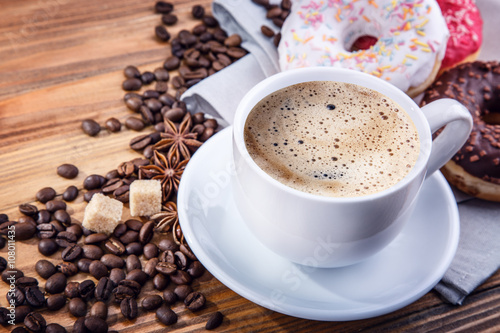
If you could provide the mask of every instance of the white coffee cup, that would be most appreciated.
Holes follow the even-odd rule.
[[[247,93],[240,103],[235,114],[233,130],[233,155],[236,173],[233,186],[235,201],[248,227],[263,244],[276,253],[296,263],[318,267],[341,267],[359,262],[373,255],[385,247],[399,234],[412,212],[420,189],[425,179],[446,163],[466,141],[472,128],[472,119],[467,109],[455,100],[442,99],[420,108],[410,97],[394,86],[376,77],[352,70],[320,67],[311,67],[283,72],[263,80]],[[247,116],[256,104],[271,93],[291,85],[310,81],[332,81],[352,83],[375,90],[387,96],[401,106],[411,118],[417,129],[420,140],[420,152],[416,163],[408,175],[395,185],[381,192],[357,197],[326,197],[303,192],[287,186],[274,179],[259,167],[248,153],[244,139],[244,129]],[[433,142],[432,133],[446,125],[444,129]]]

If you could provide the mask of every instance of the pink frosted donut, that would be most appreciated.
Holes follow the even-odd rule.
[[[281,70],[312,66],[328,66],[348,68],[368,73],[386,80],[412,96],[416,96],[432,83],[437,73],[444,55],[449,33],[439,7],[435,0],[299,0],[292,3],[291,13],[287,18],[281,30],[282,36],[278,49]]]
[[[437,0],[442,12],[450,32],[450,37],[448,41],[445,56],[442,62],[440,71],[453,67],[461,63],[473,61],[477,58],[482,42],[482,33],[483,21],[474,0]]]

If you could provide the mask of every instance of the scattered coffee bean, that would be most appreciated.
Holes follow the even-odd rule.
[[[37,230],[36,225],[31,223],[17,223],[14,227],[16,240],[26,240],[32,238]]]
[[[61,164],[57,169],[57,174],[62,177],[68,179],[72,179],[76,178],[79,172],[78,168],[75,165],[71,164]]]
[[[121,129],[121,122],[117,119],[113,117],[108,119],[105,122],[105,127],[111,132],[115,133],[120,131]]]
[[[170,13],[168,14],[164,14],[161,19],[164,24],[168,26],[171,26],[178,22],[178,17],[175,15]]]
[[[54,199],[45,203],[47,211],[51,212],[49,213],[54,213],[59,210],[66,210],[67,206],[65,202],[60,200],[56,200]]]
[[[160,274],[156,274],[153,279],[153,284],[155,289],[161,291],[166,289],[169,284],[170,280],[168,276],[166,275]]]
[[[148,260],[158,256],[159,250],[158,252],[158,247],[153,243],[146,243],[148,244],[144,245],[143,252],[146,259],[148,259]]]
[[[120,257],[116,255],[112,254],[104,254],[100,259],[100,260],[106,267],[110,269],[117,268],[123,268],[125,264],[125,261]]]
[[[100,132],[101,128],[101,127],[95,120],[91,119],[86,119],[82,121],[81,127],[84,133],[90,136],[95,136]]]
[[[87,304],[81,298],[77,297],[69,300],[68,307],[69,313],[76,317],[83,317],[86,315],[87,309]]]
[[[54,219],[59,222],[66,226],[69,226],[71,223],[71,218],[69,214],[66,210],[60,209],[56,211],[55,211],[53,215]]]
[[[50,295],[46,300],[46,304],[48,309],[52,311],[56,311],[62,308],[66,303],[66,297],[62,294],[57,294],[55,295]]]
[[[39,276],[40,275],[42,278],[47,279],[51,277],[51,276],[57,273],[57,269],[56,268],[52,263],[47,260],[42,259],[42,260],[37,261],[35,265],[35,269]]]
[[[45,297],[43,292],[36,286],[32,287],[27,287],[25,290],[25,298],[28,305],[32,307],[37,308],[41,307],[45,305]]]
[[[157,38],[161,41],[166,42],[169,40],[170,40],[171,36],[169,32],[167,30],[163,25],[159,25],[155,27],[155,34]]]
[[[53,294],[55,294],[60,293],[64,291],[67,283],[67,278],[65,277],[67,276],[62,273],[55,273],[48,278],[45,284],[45,288],[46,292]]]
[[[6,295],[7,302],[14,305],[15,307],[20,306],[25,302],[25,294],[20,288],[16,287],[11,291],[10,289],[9,291]]]
[[[78,290],[79,288],[79,293],[82,299],[87,301],[92,299],[93,297],[94,299],[94,294],[96,286],[94,282],[91,280],[85,280],[80,283],[79,282]]]
[[[98,333],[107,333],[108,331],[108,325],[106,321],[101,318],[93,316],[90,316],[84,319],[84,325],[87,331],[87,332]]]
[[[64,293],[65,297],[66,297],[69,299],[80,297],[79,286],[80,283],[75,281],[70,281],[72,282],[68,282],[65,288]]]
[[[153,73],[149,71],[145,71],[147,72],[142,73],[140,78],[142,82],[142,83],[146,85],[149,84],[155,80],[155,77]]]
[[[80,272],[89,273],[89,267],[92,261],[96,259],[92,259],[82,258],[77,262],[77,266]]]
[[[66,333],[67,331],[64,327],[56,323],[50,323],[52,324],[48,324],[46,328],[45,333]]]
[[[191,12],[192,16],[196,19],[201,19],[204,17],[205,13],[205,9],[200,5],[194,5],[192,8]]]
[[[169,56],[165,61],[163,65],[164,68],[169,71],[176,70],[180,65],[180,60],[178,57],[174,56]]]
[[[107,240],[108,239],[108,235],[103,233],[93,233],[85,237],[84,244],[95,244],[100,243]]]
[[[162,305],[161,307],[157,309],[156,314],[157,319],[162,323],[165,325],[171,325],[177,322],[178,317],[176,313],[167,306],[166,305]]]
[[[145,125],[142,119],[136,118],[138,117],[134,117],[130,116],[132,117],[128,117],[125,122],[125,126],[129,129],[136,131],[141,131],[143,128],[144,130]]]
[[[108,311],[108,309],[107,304],[101,301],[96,301],[92,306],[90,310],[90,316],[94,316],[102,319],[105,320],[107,319]]]
[[[24,276],[24,274],[21,270],[17,269],[10,269],[2,272],[2,281],[4,281],[6,283],[10,284],[12,278],[17,281],[20,278]]]
[[[141,305],[146,311],[150,311],[155,310],[161,306],[163,302],[163,300],[161,296],[157,295],[148,295],[142,299]]]
[[[149,277],[145,272],[140,269],[135,269],[133,270],[128,272],[126,276],[126,279],[135,281],[142,285],[144,285],[148,279]]]
[[[64,262],[56,266],[59,272],[63,273],[64,275],[68,277],[76,275],[78,272],[78,268],[74,263],[70,262]]]
[[[155,5],[155,11],[159,13],[166,14],[173,12],[174,6],[172,3],[163,1],[157,1]]]
[[[126,91],[135,91],[139,90],[142,86],[142,82],[141,79],[135,78],[130,78],[125,80],[124,80],[122,84],[122,89]]]
[[[22,305],[20,306],[16,306],[15,311],[15,323],[20,323],[24,322],[24,320],[29,313],[33,312],[33,310],[27,305]]]
[[[23,214],[31,217],[36,216],[38,212],[38,208],[36,206],[29,204],[23,204],[19,205],[19,211]]]
[[[213,313],[208,320],[205,327],[206,330],[211,330],[215,329],[221,325],[223,321],[223,316],[221,312],[217,311]]]
[[[92,276],[98,280],[103,277],[107,276],[108,274],[108,269],[102,262],[98,260],[94,260],[90,265],[89,268],[89,272]]]
[[[194,311],[200,310],[205,304],[206,300],[204,295],[199,292],[195,291],[186,296],[185,300],[184,298],[184,303],[189,310]]]
[[[75,234],[65,231],[63,231],[58,233],[55,239],[55,242],[61,247],[65,248],[68,246],[77,242],[77,238]]]
[[[157,68],[154,70],[154,74],[157,81],[169,81],[170,75],[168,71],[166,69],[162,68]],[[160,96],[156,97],[154,98],[160,98],[158,97]]]
[[[193,289],[188,285],[179,285],[175,287],[174,292],[176,295],[178,299],[183,301],[189,294],[193,292]]]
[[[124,68],[124,76],[129,79],[138,78],[140,78],[141,73],[140,72],[135,66],[130,65]]]
[[[46,322],[43,316],[38,312],[31,312],[26,316],[24,320],[24,324],[28,330],[29,330],[34,333],[44,332],[46,328]]]
[[[137,303],[137,301],[133,298],[126,298],[121,301],[120,306],[121,312],[125,318],[131,320],[136,318],[138,314]]]
[[[36,223],[38,224],[49,223],[51,219],[51,214],[48,210],[44,209],[40,209],[38,213],[38,218],[36,219]],[[55,191],[54,192],[55,194]]]
[[[94,293],[95,298],[99,301],[106,302],[110,297],[115,286],[115,284],[110,278],[106,277],[101,277],[103,278],[100,278],[95,288]],[[123,275],[124,279],[125,275]]]
[[[77,187],[73,185],[67,187],[66,190],[65,190],[62,195],[63,200],[70,202],[76,199],[77,197],[79,192]]]
[[[49,187],[46,187],[39,190],[36,195],[36,198],[39,202],[44,203],[45,203],[55,198],[56,194],[56,192],[53,188]]]

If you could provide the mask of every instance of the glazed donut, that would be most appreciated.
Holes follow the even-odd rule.
[[[285,21],[281,31],[282,36],[278,49],[280,67],[282,71],[294,68],[313,66],[330,66],[348,68],[372,74],[393,84],[412,97],[416,96],[432,83],[437,74],[444,56],[449,32],[439,7],[434,0],[327,0],[323,1],[313,0],[300,0],[293,2],[290,14]]]
[[[496,62],[483,62],[478,61],[471,63],[464,63],[445,72],[426,90],[421,104],[424,105],[440,98],[452,98],[457,100],[467,107],[473,118],[474,123],[470,137],[464,145],[457,153],[441,170],[449,182],[464,192],[476,197],[488,200],[500,201],[500,64]]]
[[[475,61],[479,53],[482,42],[482,33],[483,21],[474,0],[437,0],[440,7],[450,33],[450,37],[448,40],[445,55],[441,64],[440,73],[461,63],[470,62]]]

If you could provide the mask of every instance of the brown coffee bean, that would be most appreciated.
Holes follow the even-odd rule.
[[[145,244],[149,242],[150,242],[153,237],[154,233],[154,227],[155,225],[153,221],[147,221],[149,222],[144,223],[139,232],[139,242],[144,245]]]
[[[16,287],[13,289],[8,292],[7,291],[6,298],[8,303],[11,304],[16,307],[22,305],[25,301],[25,294],[20,288]]]
[[[124,185],[120,187],[113,192],[113,195],[115,199],[120,201],[123,203],[128,203],[129,201],[129,190],[130,186],[128,185]]]
[[[93,260],[89,267],[89,272],[92,276],[98,280],[103,277],[107,276],[108,274],[108,269],[102,262],[98,260]]]
[[[160,274],[156,274],[153,279],[153,284],[155,289],[161,291],[165,289],[166,289],[170,282],[170,278],[166,275]]]
[[[129,143],[130,148],[134,150],[141,150],[143,149],[151,143],[151,136],[148,134],[144,134],[146,135],[141,135],[131,139]]]
[[[116,284],[109,278],[107,277],[104,277],[100,278],[94,291],[95,298],[99,301],[105,302],[111,297],[113,289],[114,289]],[[123,279],[125,277],[124,273],[123,275]],[[113,269],[112,272],[113,274]]]
[[[194,261],[192,262],[191,262],[187,270],[187,272],[191,277],[196,278],[200,277],[204,272],[205,270],[202,264],[198,261]]]
[[[167,14],[173,11],[174,7],[174,6],[172,3],[163,1],[157,1],[155,5],[155,11],[159,13],[166,14]]]
[[[192,13],[193,18],[197,19],[201,19],[204,17],[205,13],[205,8],[200,5],[194,5],[191,10],[191,15]]]
[[[106,321],[101,318],[92,316],[91,316],[84,318],[84,324],[85,330],[86,332],[101,333],[107,333],[108,331],[108,325]]]
[[[223,316],[221,312],[217,311],[211,315],[206,324],[205,327],[206,330],[211,330],[215,329],[221,325],[223,321]]]
[[[38,218],[36,219],[36,223],[38,224],[49,223],[51,219],[51,214],[48,210],[44,209],[40,209],[38,213]]]
[[[14,225],[15,235],[15,239],[18,240],[26,240],[32,238],[37,230],[37,226],[33,223],[18,223]]]
[[[149,84],[155,80],[155,77],[153,73],[149,71],[146,71],[142,73],[140,78],[143,84]]]
[[[139,78],[140,76],[140,72],[137,67],[130,65],[124,68],[124,75],[125,77],[130,79],[135,78]]]
[[[80,283],[75,281],[70,281],[72,282],[68,282],[65,288],[64,293],[65,296],[70,299],[73,298],[80,297],[79,286]]]
[[[94,233],[85,237],[84,242],[84,244],[95,244],[100,243],[107,240],[108,239],[108,235],[103,233]]]
[[[105,127],[111,132],[116,133],[114,132],[119,132],[121,129],[121,123],[117,118],[111,117],[105,121]]]
[[[150,311],[155,310],[161,306],[163,302],[163,299],[158,295],[150,295],[145,297],[144,297],[141,302],[142,307],[147,311]]]
[[[124,184],[123,180],[119,178],[111,178],[113,179],[109,179],[103,186],[101,190],[105,194],[113,193],[115,190]]]
[[[91,119],[86,119],[82,121],[81,126],[82,129],[84,133],[90,136],[95,136],[100,132],[101,128],[101,127],[95,120]]]
[[[138,314],[137,303],[137,301],[133,298],[126,298],[121,301],[120,305],[120,309],[123,316],[128,319],[131,320],[136,318]]]
[[[48,324],[46,328],[45,333],[67,333],[67,330],[62,326],[56,323],[50,323],[52,324]]]
[[[189,294],[193,292],[193,289],[188,285],[179,285],[175,287],[174,292],[179,300],[184,300]]]
[[[126,275],[126,279],[135,281],[142,285],[144,285],[148,279],[149,278],[147,274],[143,271],[140,269],[135,269],[131,271]]]
[[[158,256],[159,251],[157,246],[153,243],[149,243],[145,245],[144,244],[143,252],[146,259],[151,259]]]
[[[128,272],[129,272],[135,269],[142,269],[142,265],[137,255],[132,255],[134,254],[127,256],[126,261],[126,268]]]
[[[68,179],[73,179],[77,177],[79,172],[78,168],[72,164],[61,164],[57,169],[57,174],[62,177]]]
[[[161,41],[166,42],[169,40],[170,40],[171,36],[167,29],[162,25],[159,25],[155,27],[155,34],[157,38]]]
[[[67,187],[66,190],[65,190],[62,195],[63,200],[70,202],[76,199],[77,197],[79,192],[77,187],[73,185]]]
[[[281,28],[283,25],[284,21],[281,17],[277,17],[272,19],[273,24],[279,28]]]
[[[135,242],[139,239],[139,232],[137,231],[132,230],[128,230],[125,234],[120,237],[119,240],[125,245],[130,243]],[[142,223],[141,224],[142,226]]]
[[[126,275],[125,274],[123,270],[119,268],[112,268],[109,275],[109,279],[116,285],[121,281],[124,280]]]
[[[125,261],[120,257],[116,255],[112,254],[104,254],[100,259],[100,260],[106,267],[110,269],[115,268],[123,268],[125,264]]]
[[[161,307],[157,309],[156,314],[157,319],[162,323],[165,325],[171,325],[176,323],[178,318],[177,314],[167,306],[166,305],[162,305]]]
[[[137,255],[138,256],[142,254],[143,252],[143,245],[142,245],[138,242],[133,242],[126,245],[126,253],[130,255],[131,254]]]
[[[55,239],[56,244],[60,246],[61,247],[65,248],[77,242],[77,238],[75,234],[65,231],[63,231],[58,233]]]
[[[176,265],[172,263],[164,262],[160,261],[156,266],[156,271],[164,275],[170,275],[176,272],[177,271],[177,267]]]
[[[46,304],[47,308],[51,311],[56,311],[61,309],[66,303],[66,297],[62,294],[55,294],[57,295],[52,295],[48,296],[46,300]]]
[[[164,24],[168,26],[171,26],[178,22],[178,18],[176,15],[169,13],[170,14],[166,14],[162,15],[161,19]]]
[[[233,34],[225,39],[224,41],[224,45],[228,47],[236,47],[240,46],[242,41],[241,36],[237,34]]]
[[[45,203],[55,198],[56,194],[56,192],[53,188],[49,187],[46,187],[39,190],[36,195],[36,198],[39,202],[44,203]]]
[[[136,117],[130,116],[132,117],[128,117],[125,122],[125,126],[129,129],[136,131],[141,131],[145,126],[143,120]]]
[[[96,285],[95,284],[92,280],[85,280],[80,283],[78,287],[79,289],[79,293],[82,299],[87,301],[93,298]]]
[[[57,273],[57,269],[56,268],[52,263],[47,260],[41,259],[43,260],[38,260],[36,264],[35,265],[35,269],[36,271],[42,278],[47,279],[56,273]]]
[[[234,59],[239,59],[246,55],[247,53],[247,51],[241,48],[237,47],[229,47],[226,54],[230,57]]]
[[[198,138],[199,141],[204,142],[208,140],[209,138],[215,134],[215,130],[212,128],[205,128],[205,129],[201,136],[199,137]]]
[[[45,291],[49,293],[54,294],[60,293],[64,291],[67,283],[67,278],[65,277],[67,276],[62,273],[55,273],[48,278],[45,284]]]
[[[140,107],[143,105],[143,102],[141,97],[131,97],[125,101],[126,106],[131,110],[135,112],[138,112]]]
[[[115,255],[121,255],[125,253],[126,249],[125,245],[118,240],[115,236],[111,236],[105,243],[104,245],[107,250],[111,253]]]
[[[60,209],[53,213],[53,216],[55,220],[66,226],[69,226],[71,223],[71,218],[69,214],[69,213],[66,212],[66,210]]]
[[[209,15],[205,15],[202,19],[203,22],[206,26],[211,27],[213,28],[218,26],[218,22],[214,17]]]
[[[27,315],[26,316],[23,322],[26,327],[30,332],[37,333],[45,332],[46,326],[46,321],[43,316],[43,315],[38,312],[32,312]]]
[[[190,275],[186,272],[184,271],[178,270],[169,275],[169,276],[172,282],[178,285],[191,283],[192,279]]]
[[[38,208],[36,206],[29,204],[20,204],[18,208],[21,213],[27,216],[32,217],[36,216],[38,212]]]
[[[64,275],[68,277],[76,275],[78,272],[78,268],[74,263],[70,262],[64,262],[56,266],[59,272],[63,273]]]
[[[164,68],[169,71],[177,69],[180,65],[180,60],[178,57],[174,56],[169,56],[165,61],[163,65]]]
[[[62,251],[61,256],[62,260],[67,262],[69,261],[73,261],[77,259],[79,259],[82,254],[82,249],[79,245],[75,244],[72,244],[68,246]]]
[[[86,315],[87,309],[87,304],[80,298],[76,297],[71,299],[70,300],[68,304],[68,310],[70,314],[76,317],[83,317]]]
[[[205,304],[206,300],[204,295],[201,293],[196,291],[191,293],[184,299],[184,303],[189,310],[194,311],[200,310]]]
[[[262,25],[261,27],[261,31],[265,36],[270,38],[274,36],[274,31],[269,27],[265,25]]]
[[[273,42],[276,47],[278,47],[279,44],[281,40],[281,34],[280,32],[276,34],[273,39]]]
[[[82,258],[77,262],[77,266],[79,270],[79,271],[87,273],[89,273],[89,267],[93,259]]]
[[[135,91],[139,90],[142,86],[142,82],[141,79],[137,78],[130,78],[125,80],[124,80],[122,84],[122,89],[126,91]]]
[[[101,188],[106,182],[108,180],[104,177],[100,175],[94,174],[88,176],[84,179],[83,184],[84,189],[89,190],[97,189]]]
[[[22,290],[24,290],[28,287],[31,287],[38,286],[38,280],[32,277],[27,277],[26,276],[19,278],[16,282],[16,286]]]
[[[168,289],[170,290],[165,290],[163,293],[163,298],[165,302],[167,305],[171,305],[177,302],[178,299],[176,294],[172,290]]]
[[[86,244],[81,247],[82,249],[82,254],[83,258],[85,258],[95,260],[100,260],[101,258],[104,254],[104,252],[99,246],[91,244]]]
[[[105,320],[107,319],[108,312],[108,308],[106,304],[105,303],[101,301],[96,301],[92,306],[89,313],[91,315],[89,316],[94,316],[102,319]]]

